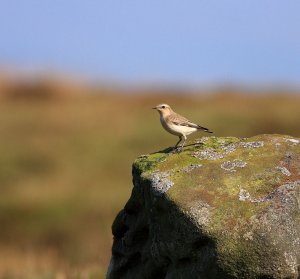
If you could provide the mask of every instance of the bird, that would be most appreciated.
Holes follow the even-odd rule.
[[[175,150],[177,150],[180,143],[183,140],[182,144],[180,146],[179,151],[182,151],[188,135],[200,130],[208,133],[212,133],[209,129],[201,126],[192,122],[186,118],[180,115],[173,111],[171,107],[167,104],[160,104],[152,108],[158,111],[160,115],[160,122],[164,129],[170,133],[179,137],[179,140],[174,147]]]

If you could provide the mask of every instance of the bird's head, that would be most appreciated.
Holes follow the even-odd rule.
[[[171,107],[169,105],[165,104],[158,104],[160,105],[156,105],[158,106],[151,108],[157,110],[160,114],[161,115],[167,115],[171,113],[172,111]]]

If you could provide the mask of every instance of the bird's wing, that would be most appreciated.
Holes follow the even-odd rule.
[[[209,129],[201,126],[192,122],[186,118],[178,114],[171,114],[168,119],[172,124],[180,126],[185,126],[189,127],[194,128],[205,131],[205,132],[212,133]]]
[[[178,114],[173,114],[169,116],[169,120],[172,124],[180,126],[184,126],[196,128],[200,127],[200,126],[192,122],[186,118]]]

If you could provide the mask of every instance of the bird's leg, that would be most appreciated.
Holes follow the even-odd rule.
[[[174,148],[173,152],[177,153],[181,151],[179,150],[181,150],[178,146],[182,140],[182,136],[179,136],[179,140],[174,147]]]
[[[174,147],[176,149],[179,143],[181,142],[182,138],[183,137],[179,136],[179,140]]]
[[[182,144],[181,145],[180,150],[182,151],[183,148],[187,138],[184,134],[183,137],[184,139]]]

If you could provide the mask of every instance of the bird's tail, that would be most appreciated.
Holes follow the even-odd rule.
[[[213,132],[209,130],[209,129],[198,125],[197,129],[200,130],[204,131],[208,133],[213,133]]]

